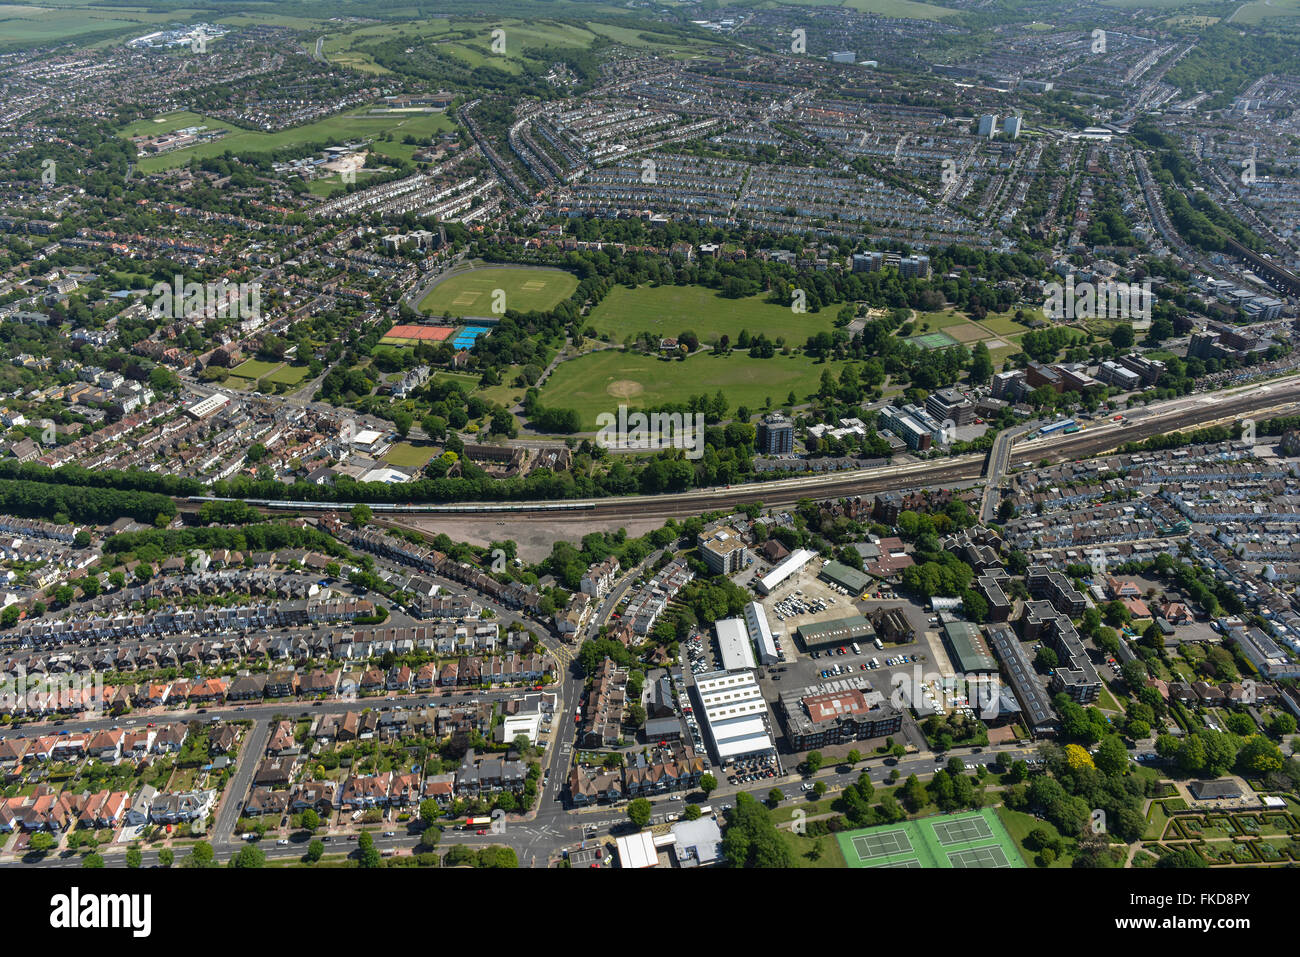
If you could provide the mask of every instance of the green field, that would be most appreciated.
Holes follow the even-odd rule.
[[[252,381],[256,381],[279,368],[282,363],[255,359],[248,359],[231,369],[231,375]]]
[[[1234,14],[1227,19],[1227,23],[1247,25],[1258,24],[1267,19],[1274,18],[1291,18],[1300,16],[1300,0],[1256,0],[1256,2],[1247,3],[1237,9]]]
[[[309,375],[309,369],[307,365],[294,365],[286,363],[276,371],[268,376],[269,381],[275,383],[281,383],[292,386],[301,383]]]
[[[763,332],[771,339],[783,337],[792,345],[802,346],[808,337],[832,329],[835,312],[828,308],[816,313],[795,314],[787,307],[766,302],[762,296],[730,300],[705,287],[660,285],[631,288],[615,286],[590,313],[587,324],[616,343],[645,331],[660,337],[674,337],[687,330],[693,331],[704,344],[726,334],[734,346],[741,330],[747,330],[752,336]]]
[[[360,69],[380,70],[364,49],[367,44],[399,37],[431,46],[440,54],[447,55],[472,68],[489,66],[514,74],[522,73],[522,62],[531,57],[530,51],[551,47],[576,47],[586,49],[597,39],[596,33],[579,26],[550,20],[492,19],[454,21],[439,18],[364,26],[347,32],[328,35],[324,47],[325,56],[333,63]],[[504,53],[493,52],[493,30],[504,31]]]
[[[57,4],[0,4],[0,51],[97,37],[105,33],[128,38],[137,30],[142,34],[158,29],[158,25],[183,19],[196,11],[188,10],[149,12],[142,7],[98,7],[86,4],[70,3],[65,1]]]
[[[227,135],[215,141],[140,159],[137,165],[141,172],[154,172],[187,164],[194,158],[206,158],[230,152],[263,152],[308,143],[335,145],[360,139],[371,139],[376,152],[408,159],[416,147],[400,141],[408,134],[425,143],[435,133],[452,129],[453,123],[443,114],[394,113],[371,115],[362,110],[326,118],[316,122],[272,133],[239,130],[224,122],[188,112],[180,112],[135,122],[123,128],[119,134],[127,138],[145,133],[155,134],[194,125],[231,130]],[[392,134],[394,142],[377,141],[383,134]]]
[[[784,3],[797,6],[842,6],[864,13],[876,14],[880,16],[903,19],[940,20],[946,17],[956,16],[960,11],[942,6],[911,0],[783,0]],[[762,0],[753,0],[752,5],[768,5]],[[863,59],[871,59],[864,54]],[[740,5],[746,5],[743,1]]]
[[[1014,842],[993,810],[988,808],[972,813],[934,816],[916,820],[839,833],[836,837],[848,866],[853,868],[894,867],[924,868],[987,867],[1021,868],[1025,866]]]
[[[419,468],[424,466],[430,459],[436,451],[436,446],[403,442],[397,442],[383,456],[385,461],[398,468]]]
[[[542,389],[541,402],[546,407],[573,408],[580,413],[585,431],[597,429],[596,416],[603,412],[616,413],[620,402],[634,409],[682,401],[691,395],[705,393],[712,395],[721,388],[729,404],[761,408],[768,397],[776,407],[784,404],[788,393],[793,390],[800,404],[818,388],[822,371],[828,367],[837,378],[843,363],[818,364],[803,356],[776,356],[770,359],[751,358],[742,352],[722,357],[701,353],[682,361],[667,361],[651,356],[614,350],[604,350],[584,355],[558,365]]]
[[[452,276],[432,289],[419,306],[420,311],[433,315],[439,315],[491,317],[495,290],[504,290],[504,308],[523,312],[551,309],[577,290],[578,279],[570,273],[556,269],[497,268],[493,267],[466,271]]]

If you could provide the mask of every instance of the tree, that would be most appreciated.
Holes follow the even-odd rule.
[[[819,769],[823,766],[824,758],[820,751],[814,751],[808,753],[805,760],[805,765],[807,769],[807,773],[810,775],[816,774]]]
[[[56,842],[52,835],[44,832],[39,832],[34,834],[29,842],[29,847],[34,851],[41,853],[47,852],[53,848]]]
[[[699,786],[706,798],[717,788],[718,784],[716,777],[710,773],[705,773],[700,777]]]
[[[1125,773],[1128,769],[1129,759],[1128,752],[1122,740],[1116,735],[1109,735],[1102,740],[1093,757],[1097,769],[1109,775]]]
[[[302,812],[301,821],[302,827],[310,832],[314,832],[322,825],[318,813],[313,809],[309,808]]]
[[[928,796],[926,790],[915,774],[910,774],[901,790],[902,802],[909,812],[915,813],[928,803]]]
[[[373,869],[381,867],[383,863],[381,853],[374,845],[373,836],[367,831],[362,831],[358,839],[358,854],[360,862],[359,867]]]
[[[441,839],[442,829],[437,826],[430,826],[423,831],[421,837],[421,843],[426,847],[432,849],[436,848]]]
[[[199,842],[193,846],[185,862],[185,867],[202,869],[214,866],[215,862],[215,856],[212,844],[205,842]]]
[[[92,852],[83,858],[82,867],[89,869],[101,869],[105,867],[105,863],[103,858],[100,854]]]
[[[354,505],[350,512],[353,525],[358,528],[363,528],[373,519],[373,512],[368,506],[363,503],[359,503]]]
[[[646,798],[636,798],[630,802],[627,811],[628,819],[639,829],[644,829],[649,822],[652,812],[652,805]]]
[[[1067,765],[1072,770],[1095,767],[1092,755],[1084,748],[1076,744],[1065,745],[1064,752]]]
[[[776,808],[784,798],[783,792],[779,788],[774,788],[769,791],[768,800],[769,807]]]
[[[1125,351],[1132,348],[1135,340],[1135,336],[1131,325],[1124,323],[1118,323],[1112,332],[1110,339],[1111,343],[1117,351]]]
[[[139,847],[133,846],[126,851],[126,866],[130,869],[137,869],[141,867],[142,863],[142,853]]]
[[[686,807],[682,815],[683,819],[690,821],[699,819],[702,815],[702,813],[699,806],[695,804],[689,804]]]
[[[406,438],[413,424],[413,418],[410,413],[403,410],[399,410],[393,413],[393,420],[395,428],[401,438]]]
[[[169,868],[173,866],[175,856],[174,851],[168,848],[164,848],[159,851],[159,866],[165,868]]]
[[[786,868],[794,866],[789,851],[772,821],[768,809],[747,794],[737,793],[735,807],[728,812],[728,825],[723,840],[723,855],[731,866],[737,868]]]
[[[266,860],[265,852],[255,844],[247,844],[238,851],[230,860],[227,866],[236,869],[255,869],[264,867]]]
[[[419,807],[419,814],[421,822],[427,826],[430,826],[437,822],[441,815],[441,809],[435,799],[427,799],[422,801]]]
[[[851,749],[848,753],[846,757],[847,762],[851,765],[855,765],[863,760],[862,754],[856,749]]]
[[[823,797],[827,790],[827,786],[824,781],[818,781],[814,784],[813,793],[819,798]]]

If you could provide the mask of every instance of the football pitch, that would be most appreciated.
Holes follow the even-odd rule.
[[[489,318],[500,314],[494,311],[494,301],[500,303],[504,310],[523,312],[551,309],[577,290],[578,280],[573,274],[558,269],[525,269],[509,267],[474,269],[455,274],[436,285],[420,303],[419,311],[434,315],[471,316]]]
[[[1014,843],[991,808],[976,812],[932,817],[837,834],[837,838],[849,867],[960,868],[986,867],[1017,868],[1025,866]]]

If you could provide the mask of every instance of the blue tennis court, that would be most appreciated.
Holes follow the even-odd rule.
[[[483,336],[488,334],[490,330],[486,327],[476,326],[469,326],[460,331],[456,336],[453,342],[454,347],[458,349],[467,348],[471,348],[479,337]]]

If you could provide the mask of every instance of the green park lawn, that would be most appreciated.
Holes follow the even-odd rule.
[[[757,359],[740,352],[721,357],[706,353],[683,360],[666,361],[655,356],[606,349],[559,364],[542,389],[541,401],[544,406],[577,410],[584,430],[595,430],[599,413],[616,414],[620,402],[631,408],[644,408],[682,401],[691,395],[723,393],[731,409],[741,404],[760,410],[769,397],[774,407],[783,405],[792,390],[800,403],[818,389],[822,370],[829,368],[838,379],[843,362],[817,363],[804,356],[775,356],[770,359]]]
[[[685,331],[692,331],[705,344],[727,334],[734,346],[741,330],[747,330],[752,336],[762,332],[773,340],[782,336],[790,345],[803,345],[809,336],[832,329],[836,309],[828,306],[817,313],[795,314],[787,307],[766,302],[761,295],[738,300],[726,298],[703,286],[644,285],[634,289],[615,286],[590,313],[587,325],[616,342],[647,331],[658,337],[675,337]]]

